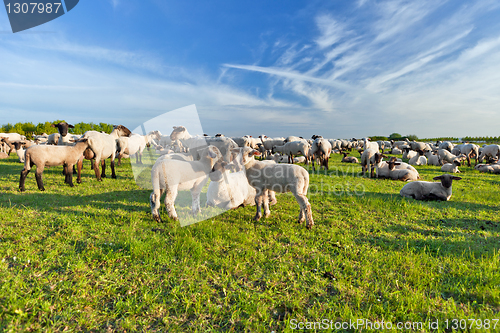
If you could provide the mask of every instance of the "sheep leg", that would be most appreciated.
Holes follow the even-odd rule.
[[[21,192],[25,191],[25,181],[27,176],[30,171],[30,169],[23,168],[23,170],[21,172],[19,187],[19,188]]]
[[[195,216],[199,213],[201,212],[200,203],[200,192],[191,190],[192,200],[192,212],[193,216]]]
[[[106,178],[106,173],[105,175],[106,167],[105,159],[102,159],[101,162],[102,169],[101,176],[102,178]]]
[[[46,190],[45,189],[43,184],[43,180],[42,176],[43,174],[44,166],[37,166],[37,168],[35,172],[35,176],[39,190],[42,191]]]
[[[83,158],[80,158],[77,163],[77,182],[79,185],[82,181],[81,180],[81,172],[83,165]]]
[[[271,215],[269,207],[269,190],[266,189],[264,192],[262,198],[263,196],[263,198],[264,216],[267,218]]]
[[[173,219],[174,220],[178,220],[178,218],[174,205],[175,200],[177,196],[178,191],[177,190],[177,186],[171,186],[166,189],[165,205],[168,213],[169,218]]]
[[[255,199],[256,207],[257,209],[256,214],[254,218],[255,221],[259,221],[262,216],[261,208],[262,200],[263,202],[262,194],[263,193],[256,195]]]
[[[302,223],[305,219],[306,223],[306,227],[307,229],[311,229],[314,224],[314,222],[312,216],[311,206],[306,196],[302,194],[301,194],[296,193],[295,197],[300,206],[299,221],[297,222]]]
[[[275,205],[277,202],[276,195],[275,197],[275,192],[270,190],[269,191],[269,195],[270,203],[269,201],[270,206]]]
[[[69,169],[67,164],[64,164],[63,167],[63,173],[65,176],[65,183],[68,184],[69,184]]]
[[[102,181],[99,168],[99,162],[101,162],[97,159],[94,159],[93,167],[96,177],[96,178],[98,181]]]
[[[113,158],[111,161],[111,166],[112,176],[110,176],[114,179],[116,179],[117,178],[115,172],[115,163]]]
[[[74,165],[67,165],[67,173],[66,178],[67,176],[67,183],[71,186],[69,187],[74,187],[74,185],[72,181],[73,175],[73,173],[69,170],[74,169]]]
[[[150,198],[150,205],[153,218],[159,223],[163,223],[162,222],[159,212],[160,204],[161,192],[157,190],[156,190],[151,193]]]

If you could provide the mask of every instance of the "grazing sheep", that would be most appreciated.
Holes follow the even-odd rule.
[[[222,156],[219,150],[213,146],[209,146],[200,152],[200,160],[196,161],[183,161],[172,159],[158,159],[152,168],[151,173],[151,178],[153,186],[153,191],[150,196],[150,201],[152,216],[158,222],[162,222],[159,212],[161,196],[166,192],[165,203],[169,218],[178,221],[178,217],[174,205],[178,190],[190,190],[192,197],[192,212],[194,216],[201,211],[200,206],[200,194],[204,186],[208,180],[209,173],[214,171],[213,167],[217,161],[221,160]]]
[[[299,223],[306,221],[306,226],[309,230],[314,224],[312,216],[311,207],[306,196],[309,184],[309,174],[307,170],[302,167],[297,165],[268,163],[255,160],[254,156],[261,153],[248,147],[241,149],[247,179],[250,185],[256,189],[256,195],[255,200],[257,208],[256,214],[254,218],[257,222],[262,216],[261,206],[263,206],[265,217],[270,216],[269,203],[269,191],[273,191],[281,193],[288,192],[292,192],[300,206]]]
[[[111,158],[111,164],[112,178],[116,179],[114,164],[117,148],[117,139],[122,136],[130,136],[131,132],[124,125],[119,125],[115,126],[111,134],[102,133],[95,131],[89,131],[85,132],[83,138],[88,139],[89,149],[93,152],[90,154],[85,156],[86,160],[90,156],[94,157],[93,167],[97,180],[100,181],[105,177],[105,159]],[[99,169],[99,165],[102,159],[102,175]]]
[[[460,177],[454,176],[447,174],[446,174],[432,178],[435,180],[440,180],[440,182],[414,181],[407,184],[401,189],[400,194],[401,196],[418,200],[437,200],[448,201],[452,194],[452,181],[463,179]]]
[[[289,156],[289,163],[293,164],[293,157],[300,154],[306,157],[306,165],[309,161],[310,151],[310,145],[305,141],[294,141],[292,142],[288,142],[282,146],[274,146],[272,152],[272,153],[279,152],[285,154]]]
[[[118,165],[121,165],[121,159],[126,154],[130,156],[135,155],[136,159],[136,164],[142,164],[142,155],[145,148],[150,146],[153,140],[152,135],[142,135],[133,133],[129,137],[125,136],[120,137],[116,140],[119,148],[118,159]]]
[[[35,176],[39,190],[44,191],[44,188],[42,176],[45,166],[57,166],[64,165],[65,171],[65,183],[66,183],[73,187],[72,177],[73,173],[71,172],[73,165],[78,164],[79,168],[77,183],[81,183],[81,174],[80,172],[83,159],[83,153],[88,146],[88,141],[86,138],[80,140],[73,146],[64,146],[36,145],[32,146],[26,150],[25,157],[24,167],[21,173],[19,187],[20,191],[25,191],[25,180],[33,165],[36,165],[36,169]]]
[[[332,151],[331,144],[325,139],[321,137],[317,137],[313,142],[311,150],[311,154],[312,164],[313,171],[315,171],[315,165],[314,161],[317,160],[319,165],[325,169],[325,171],[328,170],[328,163],[329,157]]]
[[[438,155],[441,161],[442,162],[453,163],[453,161],[458,160],[461,162],[462,161],[466,159],[466,156],[462,154],[460,154],[457,156],[444,149],[439,149],[438,151]]]
[[[450,152],[453,150],[454,146],[450,141],[446,141],[439,143],[438,148],[439,149],[444,149]]]
[[[424,155],[424,151],[420,149],[418,149],[417,152],[418,155],[416,155],[411,158],[410,159],[408,163],[411,165],[418,165],[416,166],[423,165],[427,165],[427,159]]]
[[[224,161],[218,161],[214,166],[215,171],[210,173],[209,177],[211,181],[208,187],[207,194],[207,206],[216,206],[226,210],[255,205],[256,190],[249,184],[245,174],[245,171],[239,149],[237,149],[238,156],[229,164]],[[273,191],[269,191],[270,206],[277,202]]]
[[[387,177],[394,180],[407,181],[412,181],[416,180],[420,178],[418,172],[411,169],[396,169],[397,166],[401,166],[401,162],[397,162],[393,159],[391,159],[388,163],[389,176]]]
[[[477,145],[473,144],[464,144],[461,148],[461,153],[465,155],[469,168],[471,165],[470,159],[475,157],[475,165],[479,164],[478,163],[479,153],[479,148]]]
[[[445,172],[454,173],[460,173],[459,169],[458,171],[458,166],[462,165],[461,164],[458,160],[454,160],[453,163],[448,163],[444,164],[441,168],[441,171]]]
[[[483,150],[482,150],[478,159],[479,163],[482,163],[485,157],[490,160],[488,161],[490,162],[494,159],[500,159],[500,145],[494,144],[490,144],[492,145],[487,145],[483,147]]]
[[[271,153],[273,146],[281,146],[285,144],[285,139],[281,137],[277,138],[269,138],[266,136],[262,135],[258,137],[260,138],[265,150],[266,150]]]
[[[341,162],[348,163],[359,163],[358,159],[356,157],[352,156],[346,156],[350,153],[342,152],[343,156]]]

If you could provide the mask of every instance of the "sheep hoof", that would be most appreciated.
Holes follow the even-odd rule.
[[[116,175],[112,175],[112,179],[116,179],[117,178]]]
[[[19,188],[20,192],[24,192],[25,190],[25,188],[23,187],[21,187]]]
[[[264,217],[267,218],[272,214],[269,212],[267,213],[265,213]]]
[[[102,173],[101,178],[106,178],[106,176],[107,175],[103,174]]]
[[[80,184],[83,182],[81,180],[77,180],[77,183]]]
[[[153,216],[153,218],[156,222],[161,223],[162,223],[162,222],[161,218],[159,214],[154,213]]]
[[[312,228],[313,224],[309,224],[305,226],[307,227],[306,228],[309,230],[313,229]]]
[[[262,216],[257,215],[255,216],[254,216],[253,220],[255,221],[259,221],[261,217]]]

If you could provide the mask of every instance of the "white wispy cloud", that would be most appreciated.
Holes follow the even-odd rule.
[[[301,53],[290,53],[289,49],[283,53],[283,59],[270,66],[235,64],[224,64],[224,68],[229,68],[269,74],[273,85],[270,95],[279,94],[281,90],[295,95],[299,104],[303,98],[309,101],[310,110],[328,111],[340,119],[343,127],[335,128],[344,134],[349,129],[354,132],[355,124],[364,129],[363,133],[376,134],[367,129],[376,126],[379,134],[406,131],[429,136],[471,134],[470,119],[471,110],[500,122],[500,116],[496,110],[500,99],[495,91],[500,90],[500,64],[500,35],[481,23],[481,17],[490,11],[498,8],[498,4],[491,1],[477,1],[456,7],[446,1],[411,1],[396,0],[378,2],[360,1],[356,3],[357,10],[371,10],[373,20],[359,21],[354,18],[341,19],[333,13],[319,13],[314,20],[318,33],[313,39],[315,46]],[[444,132],[438,122],[428,122],[439,114],[454,125]],[[472,129],[478,135],[484,132],[484,127]],[[292,50],[300,49],[301,42],[295,41]],[[405,129],[404,124],[414,126],[415,130]],[[398,120],[404,114],[406,121],[402,122]],[[325,130],[331,133],[332,129],[325,126]],[[489,131],[495,131],[491,125]]]

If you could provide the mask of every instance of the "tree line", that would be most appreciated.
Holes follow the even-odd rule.
[[[18,133],[25,136],[29,139],[33,139],[33,135],[40,135],[44,133],[49,134],[56,133],[58,130],[50,125],[55,124],[66,121],[62,120],[55,120],[57,121],[38,123],[36,126],[34,123],[30,122],[21,123],[21,122],[14,124],[9,123],[1,126],[0,129],[0,133]],[[74,124],[74,128],[70,128],[69,132],[73,134],[82,134],[89,130],[102,131],[106,133],[110,133],[113,129],[113,125],[101,122],[98,124],[92,123],[94,122],[89,123],[79,122],[81,123]]]

